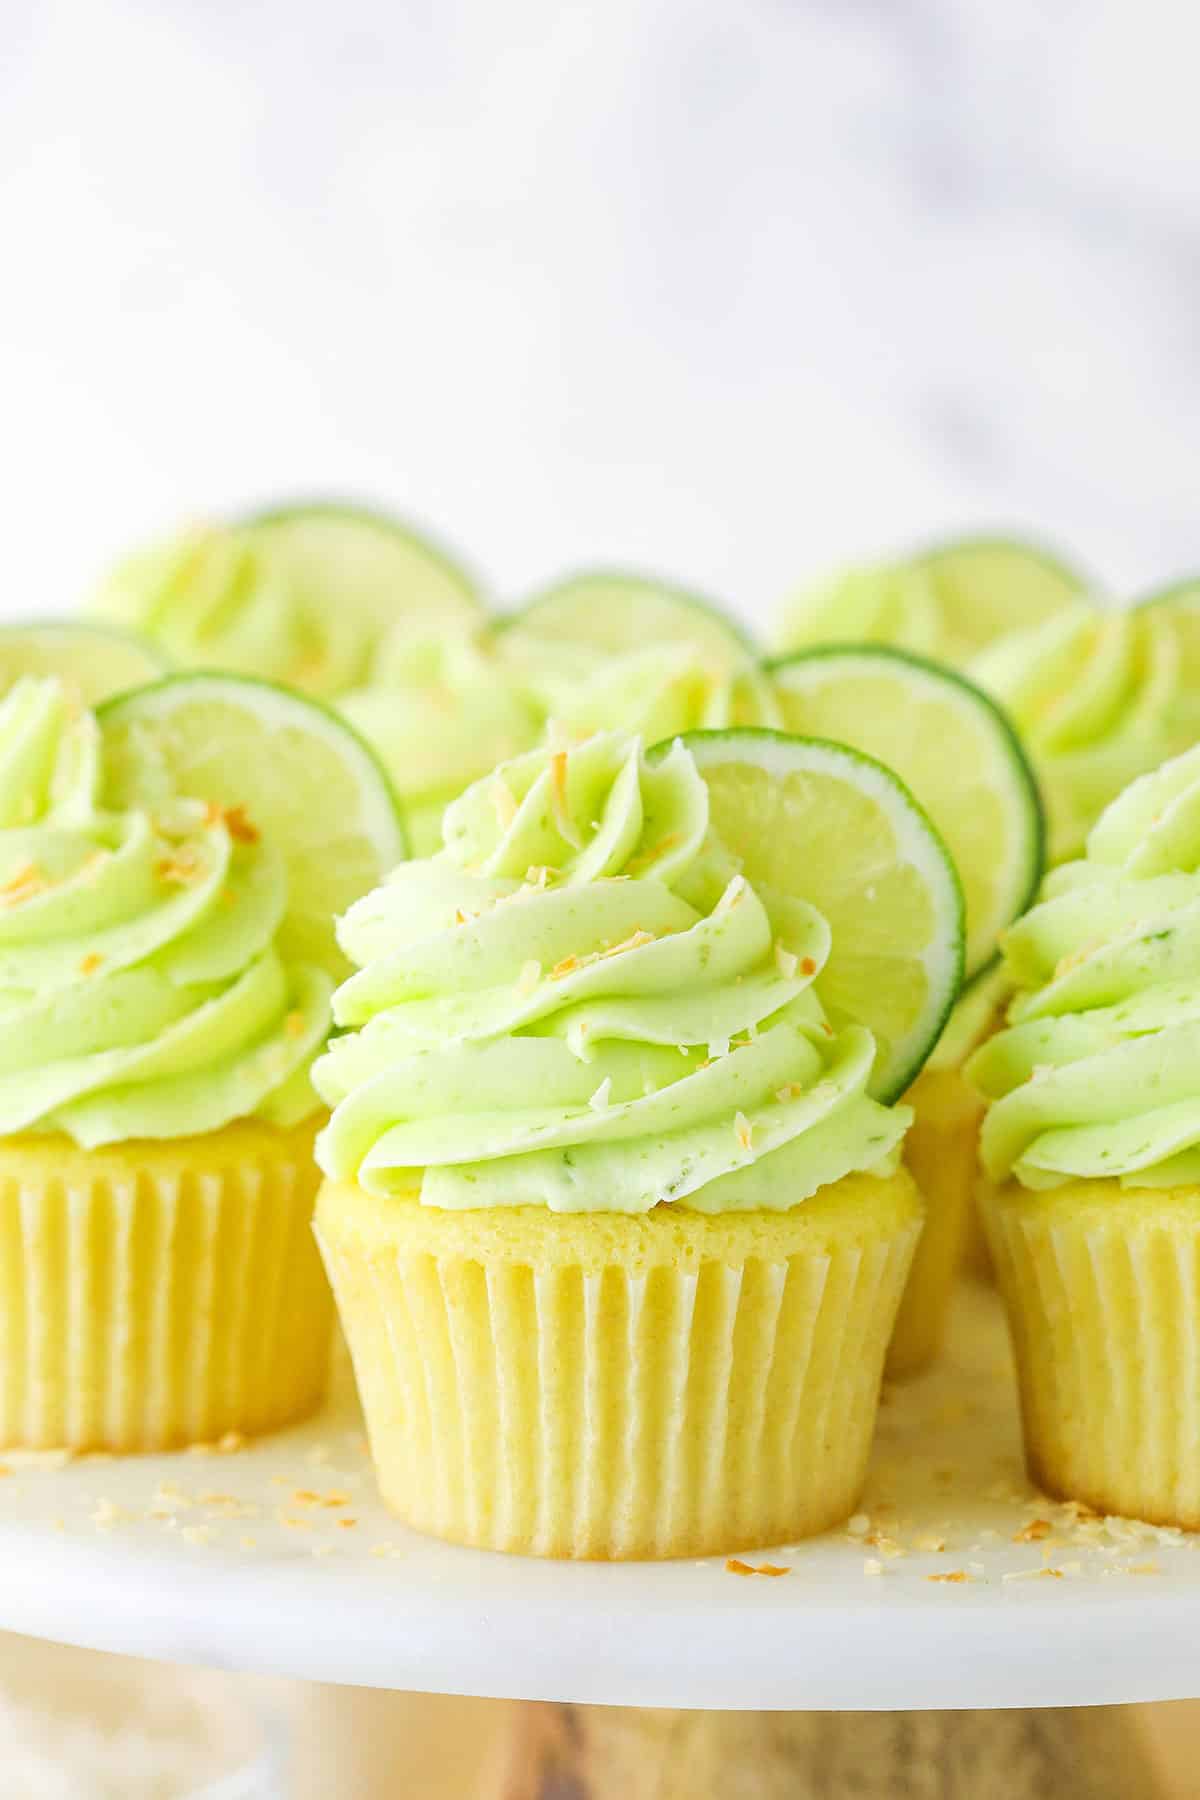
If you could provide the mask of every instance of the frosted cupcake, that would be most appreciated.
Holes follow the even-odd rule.
[[[1169,754],[1186,746],[1175,723],[1176,701],[1182,682],[1177,636],[1170,612],[1156,607],[1106,613],[1080,601],[1038,625],[1000,639],[971,662],[971,675],[1003,704],[1014,721],[1032,757],[1047,806],[1051,865],[1080,855],[1099,813],[1136,777],[1157,767]]]
[[[633,651],[614,652],[517,633],[475,633],[419,638],[406,629],[388,636],[375,655],[369,685],[339,699],[339,710],[377,750],[403,805],[412,853],[429,855],[440,847],[444,808],[490,771],[552,736],[556,742],[579,742],[601,730],[618,729],[638,733],[649,745],[695,729],[779,722],[768,680],[752,667],[729,676],[695,642],[652,643]]]
[[[1032,902],[1044,871],[1044,815],[1034,774],[1007,717],[980,688],[943,664],[888,646],[821,647],[774,660],[766,670],[789,730],[839,740],[880,759],[903,779],[943,836],[962,883],[966,916],[965,988],[928,1063],[907,1097],[916,1115],[904,1152],[926,1202],[927,1220],[889,1354],[888,1373],[903,1376],[926,1366],[943,1341],[972,1206],[982,1105],[962,1075],[962,1062],[990,1028],[1002,990],[993,975],[1000,935]]]
[[[335,1110],[317,1151],[327,1177],[316,1222],[359,1381],[383,1496],[413,1526],[462,1543],[552,1556],[632,1559],[730,1551],[822,1530],[854,1509],[871,1441],[883,1356],[921,1223],[920,1200],[896,1156],[911,1114],[869,1097],[877,1044],[865,1026],[832,1022],[817,993],[832,956],[830,926],[812,904],[752,886],[711,824],[710,789],[684,744],[648,762],[636,738],[610,732],[569,751],[537,751],[474,787],[446,813],[444,850],[403,868],[342,921],[341,944],[360,970],[338,991],[335,1014],[346,1030],[315,1068],[316,1086]],[[764,768],[790,741],[743,733]],[[865,780],[892,787],[872,764]]]
[[[441,844],[441,818],[447,805],[500,763],[536,746],[545,729],[547,710],[533,686],[500,662],[474,634],[460,633],[423,637],[404,630],[389,635],[377,650],[368,684],[339,699],[339,711],[359,730],[380,756],[403,807],[411,849],[417,855],[429,854]]]
[[[1200,1118],[1195,1069],[1200,1032],[1200,751],[1193,750],[1137,781],[1108,809],[1089,835],[1086,858],[1050,875],[1041,901],[1009,935],[1004,956],[1017,991],[1005,1028],[976,1054],[967,1071],[990,1103],[982,1135],[986,1225],[1012,1331],[1020,1378],[1027,1453],[1033,1477],[1049,1492],[1109,1512],[1195,1528],[1200,1524]]]
[[[201,768],[221,727],[262,726],[250,703],[239,715],[220,682],[167,683],[115,701],[124,752],[144,751],[158,799],[152,808],[113,801],[103,729],[54,679],[22,679],[0,704],[0,1444],[136,1451],[265,1430],[306,1413],[319,1401],[325,1378],[332,1307],[309,1229],[316,1184],[311,1147],[320,1109],[309,1070],[329,1031],[332,976],[313,959],[321,945],[291,901],[292,851],[254,810],[174,791],[166,778],[172,749]],[[318,710],[284,696],[274,748],[283,778],[306,717]],[[201,708],[202,745],[189,752],[188,704]],[[344,839],[348,853],[355,840],[352,801],[342,793]],[[317,777],[334,787],[329,761]]]
[[[1088,591],[1088,578],[1065,559],[1045,547],[1014,539],[979,536],[948,542],[886,562],[850,568],[793,597],[785,606],[778,635],[780,649],[793,650],[824,643],[882,643],[936,659],[965,670],[985,647],[1011,633],[1042,624]]]
[[[273,680],[328,699],[365,684],[379,641],[400,624],[418,634],[459,629],[478,619],[480,606],[473,581],[448,554],[386,515],[332,501],[285,506],[235,521],[194,526],[121,560],[91,596],[92,616],[144,636],[175,666],[228,671]]]

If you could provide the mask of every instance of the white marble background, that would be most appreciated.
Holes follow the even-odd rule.
[[[436,521],[510,594],[567,562],[607,555],[659,564],[755,609],[831,559],[974,523],[1030,525],[1063,539],[1117,586],[1141,585],[1200,563],[1200,122],[1196,70],[1200,15],[1191,0],[1005,0],[441,0],[6,0],[0,49],[0,438],[5,460],[3,609],[10,614],[66,607],[110,551],[177,518],[291,489],[360,491]]]

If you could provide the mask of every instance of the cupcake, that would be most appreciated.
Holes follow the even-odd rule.
[[[977,1273],[987,1273],[986,1252],[980,1255],[977,1192],[979,1173],[979,1138],[984,1106],[963,1071],[968,1057],[995,1026],[998,1010],[1009,989],[1000,971],[992,971],[975,981],[957,1005],[925,1068],[905,1097],[913,1112],[913,1122],[905,1140],[904,1159],[920,1190],[926,1211],[926,1222],[895,1324],[886,1364],[888,1377],[903,1378],[923,1371],[940,1351],[947,1335],[955,1283],[964,1264]]]
[[[632,651],[617,652],[515,632],[469,633],[422,639],[407,629],[389,635],[376,653],[368,686],[340,698],[337,708],[376,749],[402,803],[413,854],[431,854],[440,846],[442,814],[474,782],[551,736],[558,742],[579,742],[601,730],[626,729],[651,744],[690,730],[739,724],[773,725],[779,722],[768,679],[751,666],[730,676],[694,641],[651,643]]]
[[[1181,683],[1177,637],[1170,611],[1152,606],[1126,611],[1102,611],[1081,600],[1037,625],[1001,638],[972,661],[971,675],[1006,707],[1034,762],[1047,808],[1051,865],[1082,855],[1089,830],[1106,806],[1135,779],[1193,741],[1180,736],[1174,708]]]
[[[929,656],[964,670],[988,644],[1013,632],[1039,625],[1087,591],[1087,578],[1063,558],[1041,546],[1001,538],[979,537],[958,540],[875,565],[850,568],[794,596],[785,605],[778,635],[779,648],[790,651],[824,643],[878,643]]]
[[[737,1551],[824,1530],[854,1509],[865,1473],[885,1349],[922,1221],[919,1197],[897,1157],[910,1112],[870,1097],[877,1042],[863,1024],[833,1023],[817,993],[831,956],[831,927],[811,903],[754,888],[713,826],[708,784],[684,742],[646,758],[636,737],[612,731],[569,750],[540,750],[504,767],[446,811],[442,851],[405,867],[343,918],[340,942],[358,970],[334,998],[340,1035],[313,1072],[333,1115],[317,1144],[325,1180],[316,1225],[353,1358],[382,1492],[409,1525],[462,1544],[563,1558],[655,1558]]]
[[[823,647],[776,659],[766,669],[787,727],[796,733],[839,740],[879,759],[904,781],[944,838],[962,883],[966,922],[965,989],[946,1023],[936,1049],[907,1097],[916,1115],[904,1152],[926,1203],[926,1221],[888,1359],[888,1374],[906,1376],[926,1366],[944,1339],[972,1209],[981,1105],[962,1073],[962,1062],[990,1028],[1003,990],[994,976],[999,936],[1032,902],[1044,871],[1044,816],[1035,776],[1006,715],[979,687],[945,665],[886,645]]]
[[[474,583],[455,561],[396,520],[362,508],[327,501],[282,507],[236,521],[197,525],[121,560],[92,595],[88,609],[95,618],[142,635],[175,666],[237,672],[282,683],[330,699],[364,684],[379,641],[400,623],[418,633],[460,629],[480,617]]]
[[[1014,1341],[1030,1473],[1047,1492],[1111,1513],[1200,1528],[1200,1120],[1193,1055],[1200,1030],[1200,943],[1193,918],[1200,909],[1200,750],[1193,750],[1134,782],[1105,812],[1088,837],[1086,856],[1049,876],[1040,901],[1008,935],[1004,961],[1016,990],[1005,1028],[975,1053],[967,1072],[989,1104],[982,1135],[985,1222]]]
[[[404,630],[390,634],[376,652],[368,684],[340,698],[337,708],[373,746],[387,770],[403,808],[411,850],[416,855],[431,853],[441,844],[441,817],[447,805],[498,765],[534,747],[543,734],[547,713],[534,688],[501,663],[474,634],[462,632],[423,638]]]
[[[335,807],[348,860],[357,855],[352,794],[337,792],[337,755],[348,768],[367,753],[306,701],[204,676],[141,689],[105,707],[102,724],[56,679],[24,677],[0,703],[0,1445],[140,1451],[270,1429],[314,1408],[325,1383],[332,1308],[310,1228],[317,1179],[311,1150],[320,1110],[309,1071],[329,1032],[332,976],[319,962],[320,938],[291,900],[297,846],[256,809],[171,788],[171,759],[216,772],[225,733],[235,768],[255,758],[294,789],[289,763],[305,749]],[[136,760],[156,794],[153,807],[115,797],[137,783]],[[256,710],[265,692],[275,712],[273,733]],[[303,745],[309,714],[315,716],[320,742]]]

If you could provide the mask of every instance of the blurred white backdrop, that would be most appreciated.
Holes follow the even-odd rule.
[[[142,0],[8,0],[0,72],[0,387],[7,474],[5,612],[66,609],[111,552],[180,518],[288,491],[356,491],[432,521],[510,595],[566,563],[606,556],[663,566],[755,611],[828,562],[963,525],[1032,525],[1065,542],[1115,585],[1140,585],[1200,562],[1200,113],[1194,101],[1199,15],[1186,0],[750,0],[508,0]]]

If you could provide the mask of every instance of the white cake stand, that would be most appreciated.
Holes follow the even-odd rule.
[[[1021,1469],[1014,1393],[996,1301],[973,1288],[960,1306],[950,1350],[935,1372],[885,1395],[878,1447],[863,1513],[846,1532],[744,1559],[788,1568],[786,1576],[736,1575],[719,1560],[661,1565],[573,1566],[467,1552],[409,1534],[379,1505],[346,1371],[328,1411],[306,1427],[236,1450],[124,1459],[0,1455],[0,1628],[141,1656],[263,1671],[311,1680],[458,1694],[649,1707],[832,1710],[1059,1706],[1200,1696],[1200,1540],[1119,1521],[1081,1520],[1031,1491]]]

